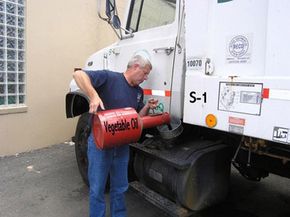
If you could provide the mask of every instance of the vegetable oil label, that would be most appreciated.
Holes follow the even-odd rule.
[[[231,64],[247,64],[251,62],[251,48],[252,40],[250,36],[240,35],[235,35],[237,36],[232,36],[227,38],[226,51],[226,63]]]
[[[218,110],[224,111],[241,113],[255,115],[260,115],[261,106],[262,88],[262,83],[254,83],[232,82],[220,82],[219,89]]]
[[[128,107],[130,108],[124,108],[100,111],[94,116],[92,129],[96,146],[100,149],[110,148],[138,141],[141,135],[142,131],[142,126],[138,114],[135,109]]]
[[[131,130],[138,130],[139,125],[138,120],[138,118],[131,118],[130,122],[125,119],[122,119],[118,120],[115,122],[109,123],[107,120],[103,122],[103,124],[105,128],[105,132],[107,133],[109,132],[113,136],[117,133],[122,131]]]

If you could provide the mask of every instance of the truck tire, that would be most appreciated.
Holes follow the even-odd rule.
[[[77,162],[78,168],[82,178],[86,185],[89,187],[88,172],[88,165],[87,148],[88,144],[87,141],[91,131],[91,127],[88,123],[90,115],[89,113],[85,113],[83,114],[82,114],[78,121],[76,129],[75,138],[75,151]],[[110,191],[109,190],[110,182],[110,178],[108,177],[106,185],[106,192]]]
[[[90,128],[88,125],[89,113],[85,113],[80,116],[80,117],[77,124],[75,135],[75,151],[78,168],[82,178],[87,186],[89,186],[88,177],[88,167],[87,148],[87,140],[90,133]]]

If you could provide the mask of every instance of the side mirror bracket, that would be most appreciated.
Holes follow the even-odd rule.
[[[106,10],[105,8],[106,12],[106,16],[110,19],[115,15],[115,10],[116,12],[115,5],[115,0],[106,0]]]
[[[116,7],[115,0],[106,0],[106,4],[105,13],[106,17],[103,17],[101,14],[101,0],[98,0],[98,14],[99,18],[100,18],[108,23],[113,29],[116,34],[120,40],[128,38],[132,38],[134,36],[132,32],[127,30],[121,26],[121,22],[118,16],[117,8]],[[123,32],[127,33],[129,35],[124,35]],[[118,30],[120,31],[117,31]]]

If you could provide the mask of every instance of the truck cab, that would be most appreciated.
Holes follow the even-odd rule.
[[[129,0],[125,20],[121,23],[119,19],[115,0],[107,0],[105,12],[101,10],[101,0],[99,4],[98,16],[109,24],[120,39],[115,43],[91,55],[88,59],[83,68],[89,70],[107,69],[124,73],[128,59],[136,52],[144,50],[149,53],[153,68],[149,78],[142,86],[146,100],[150,97],[158,98],[159,102],[156,112],[167,112],[171,114],[174,128],[151,130],[138,143],[130,144],[132,153],[130,168],[134,178],[147,187],[189,210],[200,210],[222,201],[227,196],[231,162],[245,178],[255,181],[259,181],[271,172],[289,178],[290,145],[290,119],[286,111],[290,104],[290,83],[289,62],[286,57],[289,53],[285,44],[290,36],[290,31],[282,27],[287,25],[287,15],[290,5],[287,1],[261,0],[257,1],[245,0]],[[86,139],[91,130],[87,126],[88,98],[80,92],[72,80],[71,91],[66,97],[66,112],[68,118],[80,116],[74,139],[78,164],[82,176],[87,183]]]

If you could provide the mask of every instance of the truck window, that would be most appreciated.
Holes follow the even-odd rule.
[[[176,0],[132,0],[127,25],[127,29],[135,32],[151,28],[165,25],[169,24],[173,22],[175,18]]]

